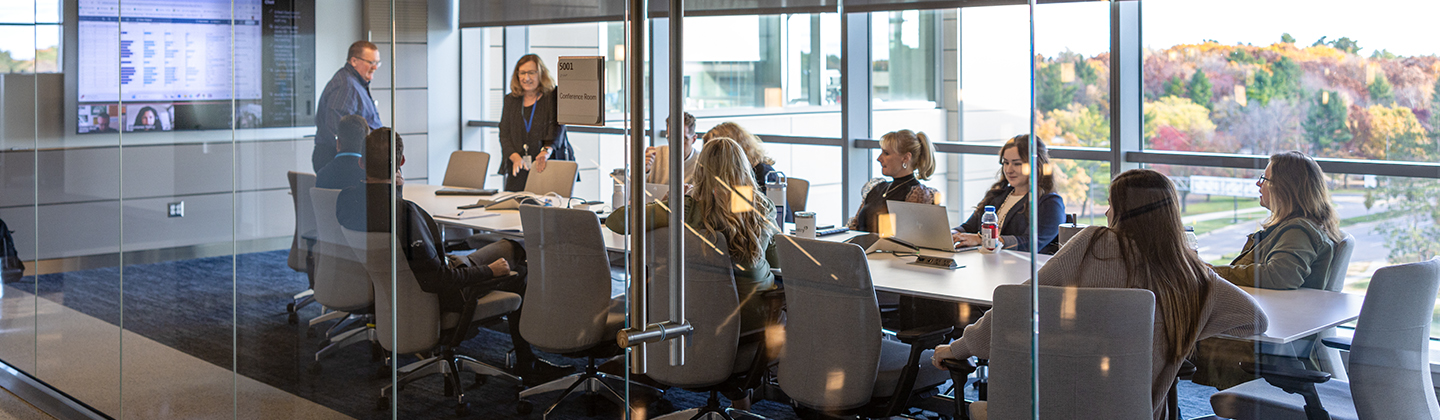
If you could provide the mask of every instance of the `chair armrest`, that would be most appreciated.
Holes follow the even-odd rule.
[[[1269,381],[1272,378],[1289,381],[1314,384],[1325,382],[1332,378],[1330,373],[1270,364],[1247,362],[1240,362],[1241,368],[1248,373],[1260,375]]]
[[[931,348],[943,343],[946,339],[946,335],[954,330],[954,325],[948,325],[938,324],[934,325],[920,327],[903,331],[896,334],[897,339],[912,346],[918,346],[924,348]]]
[[[957,376],[963,378],[976,371],[978,367],[975,361],[968,358],[964,359],[941,359],[941,365],[951,372],[952,377]]]
[[[1182,363],[1176,374],[1177,379],[1190,380],[1197,371],[1198,370],[1196,366],[1188,360],[1182,360]]]
[[[1328,347],[1346,351],[1351,351],[1352,337],[1328,337],[1321,340],[1324,345]]]

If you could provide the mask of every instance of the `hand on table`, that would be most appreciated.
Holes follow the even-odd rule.
[[[967,247],[980,245],[981,239],[979,235],[977,234],[962,232],[952,232],[952,239],[955,243],[955,247]]]

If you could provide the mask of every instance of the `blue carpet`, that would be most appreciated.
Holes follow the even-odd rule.
[[[293,294],[307,287],[306,278],[286,265],[288,251],[277,251],[126,266],[121,277],[121,268],[113,267],[38,276],[40,296],[128,330],[208,362],[357,418],[372,419],[390,418],[388,411],[375,411],[375,397],[390,380],[377,374],[381,364],[370,362],[368,346],[356,345],[323,360],[321,374],[306,373],[320,339],[306,337],[304,328],[287,324],[285,306]],[[454,418],[452,400],[442,396],[443,381],[437,375],[411,384],[399,393],[399,419]],[[498,379],[466,391],[466,400],[472,403],[471,418],[495,419],[526,418],[515,413],[514,384]],[[502,323],[466,342],[458,352],[501,367],[510,344]],[[1182,381],[1180,388],[1181,419],[1211,415],[1208,399],[1215,389]],[[702,405],[706,395],[671,389],[666,395],[667,405],[684,408]],[[752,411],[776,420],[797,418],[788,405],[763,400]],[[585,419],[585,402],[573,399],[551,413],[556,419]],[[620,418],[620,408],[602,402],[596,418]],[[527,418],[537,418],[558,394],[535,397],[536,412]],[[300,310],[302,322],[319,314],[317,304]],[[581,366],[584,361],[543,354],[546,359]],[[415,359],[402,356],[402,365]]]

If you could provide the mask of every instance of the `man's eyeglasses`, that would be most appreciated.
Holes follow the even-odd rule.
[[[368,60],[363,58],[357,57],[352,57],[368,64],[373,67],[378,68],[383,64],[381,60]]]

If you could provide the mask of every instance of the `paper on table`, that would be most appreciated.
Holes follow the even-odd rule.
[[[496,216],[499,214],[490,212],[471,210],[461,210],[463,211],[442,213],[432,215],[433,217],[457,220],[465,220],[492,216]]]

